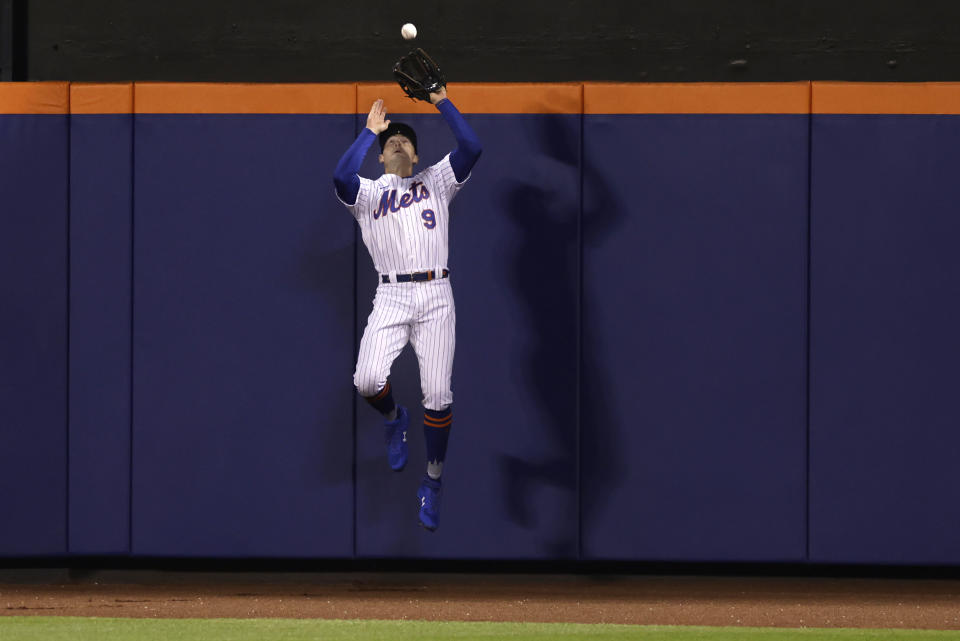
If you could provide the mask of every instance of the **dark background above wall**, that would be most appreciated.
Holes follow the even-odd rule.
[[[378,8],[375,4],[298,0],[210,2],[171,0],[161,3],[132,3],[125,0],[104,0],[88,5],[66,0],[0,0],[0,4],[23,5],[28,17],[18,25],[26,44],[14,49],[14,80],[118,81],[122,80],[320,82],[389,80],[392,62],[409,47],[398,35],[403,22],[415,22],[421,34],[416,43],[438,58],[451,81],[779,81],[802,80],[914,81],[960,80],[960,42],[953,31],[960,22],[960,3],[944,0],[909,3],[899,0],[794,1],[776,0],[677,0],[666,2],[647,0],[608,2],[565,0],[561,2],[501,0],[450,3],[437,0]]]
[[[13,0],[0,0],[0,81],[13,80],[12,68],[13,52],[13,43],[12,39],[13,29]]]

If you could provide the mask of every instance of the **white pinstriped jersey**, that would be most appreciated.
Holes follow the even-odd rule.
[[[356,204],[343,203],[360,224],[363,240],[371,256],[375,268],[379,274],[402,274],[447,268],[449,219],[448,205],[464,183],[457,183],[448,154],[439,162],[410,177],[403,178],[394,174],[385,174],[375,181],[361,177]]]

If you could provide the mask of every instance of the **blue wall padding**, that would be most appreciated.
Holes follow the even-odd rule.
[[[349,377],[353,359],[354,238],[333,197],[330,178],[340,151],[353,139],[353,115],[273,116],[138,115],[135,120],[133,513],[132,552],[137,555],[308,557],[345,557],[353,554],[353,394]]]
[[[124,554],[129,552],[130,525],[131,301],[132,145],[132,115],[74,115],[70,123],[70,346],[69,551],[74,554]]]
[[[381,417],[356,396],[352,383],[356,352],[378,281],[354,220],[333,195],[332,168],[366,120],[363,115],[73,115],[0,115],[0,510],[0,557],[79,555],[230,557],[659,560],[960,565],[957,468],[956,354],[960,352],[960,262],[956,257],[960,116],[720,115],[467,115],[486,150],[452,208],[450,267],[458,315],[452,431],[446,460],[440,530],[430,535],[417,526],[416,488],[425,468],[419,371],[411,347],[400,356],[391,375],[397,400],[411,409],[410,463],[401,475],[386,466]],[[417,128],[423,165],[438,160],[456,144],[440,115],[390,115]],[[360,173],[380,176],[375,145]]]
[[[960,150],[960,119],[956,116],[859,116],[815,115],[813,121],[811,300],[810,559],[818,562],[960,564],[960,485],[957,481],[957,462],[960,455],[957,355],[960,351],[960,261],[957,254]]]
[[[587,116],[584,123],[583,266],[583,388],[581,441],[582,558],[705,561],[801,561],[805,554],[805,317],[808,144],[808,116],[665,115]]]
[[[396,364],[391,376],[398,401],[411,408],[410,463],[401,475],[387,467],[380,417],[361,400],[357,413],[357,555],[365,557],[576,559],[578,551],[576,472],[576,388],[580,115],[467,115],[485,149],[471,177],[451,205],[450,266],[457,311],[457,340],[453,385],[453,422],[445,468],[440,530],[431,535],[418,528],[416,491],[425,468],[420,384],[416,360],[409,345]],[[422,166],[436,162],[455,147],[455,140],[440,115],[392,115],[393,119],[411,123],[418,133]],[[367,249],[358,245],[358,341],[370,311],[377,280]],[[361,174],[373,178],[382,174],[372,149]],[[339,219],[342,226],[356,225],[345,209]]]
[[[68,132],[66,115],[0,115],[0,312],[0,427],[3,437],[0,452],[0,510],[3,516],[0,531],[0,553],[4,556],[64,554],[67,550],[66,516],[67,510],[67,300]]]

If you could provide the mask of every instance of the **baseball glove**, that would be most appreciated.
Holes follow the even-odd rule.
[[[416,48],[398,60],[393,69],[393,73],[400,86],[411,99],[430,102],[430,94],[438,91],[446,85],[446,79],[437,64],[421,48]]]

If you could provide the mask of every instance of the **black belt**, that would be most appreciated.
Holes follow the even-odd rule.
[[[422,272],[406,274],[395,274],[395,282],[399,283],[406,282],[418,282],[431,281],[437,279],[447,278],[450,273],[448,269],[443,269],[441,273],[439,274],[433,270]],[[382,283],[391,283],[390,275],[383,274],[381,278]]]

